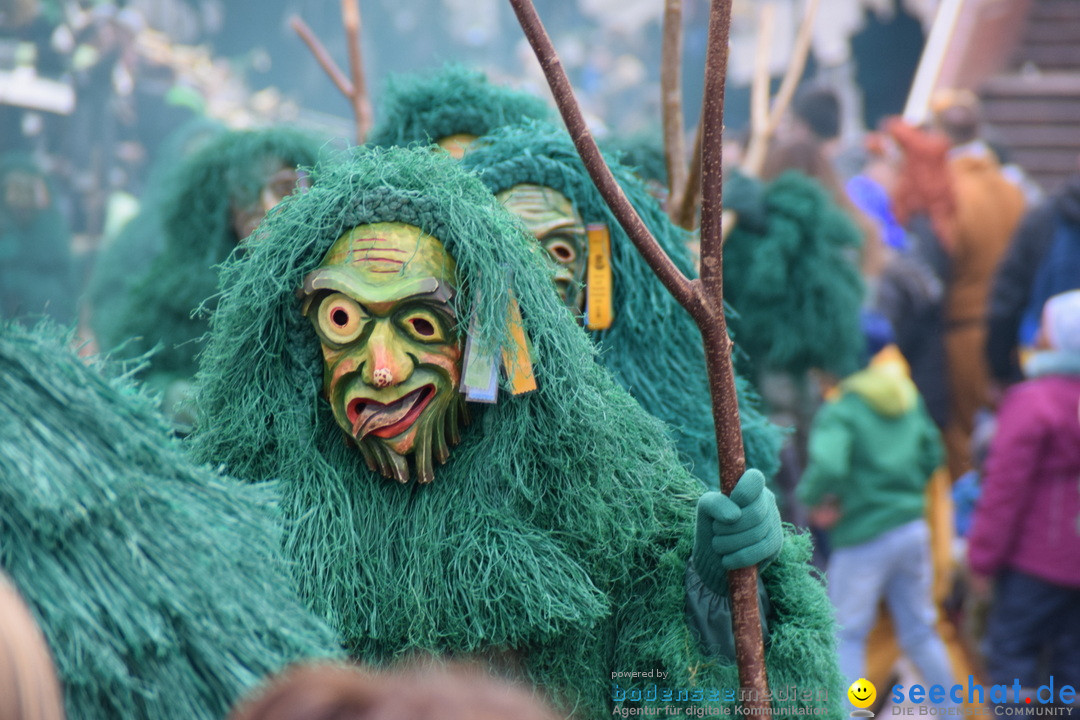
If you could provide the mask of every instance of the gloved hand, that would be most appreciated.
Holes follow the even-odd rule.
[[[740,479],[730,497],[715,491],[704,493],[698,501],[696,533],[692,562],[703,583],[716,594],[727,594],[726,574],[728,570],[771,562],[781,550],[783,535],[779,513],[773,493],[765,487],[765,476],[757,469],[748,469]]]

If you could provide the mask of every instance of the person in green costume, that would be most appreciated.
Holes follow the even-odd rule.
[[[832,622],[823,588],[809,570],[807,538],[782,533],[774,502],[759,471],[748,470],[731,498],[707,492],[681,464],[662,423],[643,410],[595,359],[596,349],[552,290],[552,272],[526,234],[483,185],[450,157],[418,148],[361,149],[347,159],[316,169],[311,191],[290,197],[261,224],[251,252],[222,271],[222,295],[197,380],[198,427],[188,441],[193,456],[252,482],[280,478],[286,524],[285,550],[298,569],[301,593],[317,615],[329,618],[355,659],[381,665],[415,652],[475,658],[551,692],[557,704],[583,718],[609,717],[613,710],[686,691],[686,708],[727,704],[738,685],[732,658],[724,569],[761,562],[768,628],[767,661],[773,687],[813,688],[826,696],[825,715],[840,717]],[[651,679],[628,674],[650,668],[659,673]]]
[[[460,158],[476,138],[504,125],[516,123],[529,119],[550,120],[552,112],[544,100],[525,92],[491,83],[484,73],[457,65],[448,65],[437,71],[421,74],[403,74],[389,78],[380,103],[380,120],[373,128],[367,140],[368,144],[378,147],[437,144],[456,158]]]
[[[633,245],[592,182],[566,131],[540,122],[501,128],[474,144],[462,160],[464,167],[477,171],[484,184],[523,221],[558,267],[556,282],[562,297],[579,315],[586,308],[585,295],[591,293],[584,274],[589,245],[586,226],[601,224],[610,236],[610,257],[602,261],[611,267],[611,325],[590,333],[600,348],[599,360],[646,409],[669,425],[683,460],[708,487],[717,488],[719,471],[703,345],[695,322],[667,291]],[[687,243],[687,234],[670,222],[643,182],[627,168],[609,159],[608,163],[624,192],[667,254],[687,277],[696,277]],[[776,471],[781,432],[758,411],[755,391],[740,377],[737,384],[747,466],[761,469],[769,478]]]
[[[281,552],[275,487],[247,485],[192,463],[167,433],[166,421],[126,378],[112,376],[113,367],[90,366],[71,349],[71,335],[49,326],[24,328],[11,322],[0,324],[0,565],[29,605],[49,645],[61,680],[67,717],[82,720],[217,720],[266,676],[295,661],[342,656],[337,636],[301,603]]]
[[[200,117],[187,122],[166,139],[156,150],[155,159],[146,179],[137,214],[112,236],[104,238],[95,258],[84,299],[89,308],[89,323],[100,350],[113,351],[125,341],[124,313],[131,292],[149,270],[154,260],[164,249],[166,233],[163,219],[168,213],[174,190],[173,176],[182,170],[184,161],[227,129],[215,120]]]
[[[9,153],[0,160],[0,318],[33,317],[39,318],[46,315],[63,324],[74,319],[78,285],[69,228],[57,205],[55,196],[45,174],[33,158],[22,153]]]
[[[154,350],[142,378],[153,391],[163,394],[163,409],[175,419],[178,430],[187,431],[193,418],[188,395],[202,336],[208,331],[207,317],[214,309],[218,266],[249,236],[260,219],[285,196],[308,185],[306,178],[296,167],[315,163],[322,142],[307,133],[287,127],[257,130],[224,132],[187,159],[172,180],[172,189],[161,198],[164,215],[164,248],[131,291],[114,335],[124,340],[123,354],[132,358]]]
[[[865,289],[858,268],[858,255],[862,242],[862,234],[841,208],[831,200],[821,185],[798,171],[788,171],[766,183],[735,172],[725,181],[725,207],[736,212],[739,220],[724,246],[724,296],[739,312],[731,319],[732,330],[748,358],[747,369],[755,379],[768,370],[800,376],[815,368],[842,377],[858,369],[864,349],[860,315]]]

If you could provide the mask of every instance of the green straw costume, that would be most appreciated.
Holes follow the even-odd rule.
[[[190,121],[173,133],[158,149],[155,160],[146,181],[138,212],[97,254],[87,288],[86,300],[90,308],[90,325],[102,351],[114,350],[125,340],[124,313],[129,301],[129,295],[149,270],[154,260],[164,250],[165,240],[164,217],[167,213],[174,184],[173,176],[182,171],[185,160],[226,129],[211,119],[199,118]]]
[[[551,287],[551,274],[518,224],[476,179],[444,154],[395,148],[359,150],[349,161],[316,169],[312,191],[288,198],[258,229],[247,257],[224,267],[223,293],[198,378],[199,427],[189,440],[196,459],[223,464],[233,475],[253,481],[280,477],[287,528],[285,550],[301,572],[301,593],[317,615],[328,618],[356,658],[381,665],[416,651],[480,657],[551,692],[556,701],[582,718],[610,717],[623,692],[639,698],[658,685],[687,693],[737,688],[735,666],[702,653],[685,617],[687,560],[694,542],[694,513],[701,486],[681,465],[661,423],[643,410],[594,359],[596,351]],[[323,360],[314,327],[301,311],[297,290],[340,235],[360,224],[406,222],[441,240],[455,261],[460,284],[452,299],[458,327],[482,353],[513,346],[509,315],[511,293],[520,307],[538,388],[523,395],[503,391],[495,404],[469,403],[470,422],[430,484],[396,483],[369,469],[356,446],[346,441],[322,393]],[[789,535],[763,577],[772,606],[767,658],[773,685],[826,688],[828,715],[841,716],[829,605],[819,581],[808,572],[806,538]],[[618,678],[612,673],[661,668],[667,679]],[[710,701],[689,698],[680,704],[697,709]]]
[[[181,449],[167,440],[165,421],[124,379],[109,381],[69,350],[70,340],[47,328],[28,329],[0,324],[0,564],[29,604],[51,648],[63,687],[67,717],[80,720],[220,720],[241,695],[292,661],[340,654],[334,634],[300,604],[281,553],[275,487],[243,484],[191,463]]]

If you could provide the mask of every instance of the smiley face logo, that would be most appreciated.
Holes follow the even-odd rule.
[[[859,708],[866,708],[870,706],[876,698],[876,689],[874,685],[864,678],[860,678],[851,685],[848,690],[848,698],[853,705]]]

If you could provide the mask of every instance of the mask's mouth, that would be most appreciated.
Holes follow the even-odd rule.
[[[357,397],[349,401],[346,408],[346,415],[351,424],[353,437],[358,441],[369,435],[387,439],[399,435],[415,422],[434,396],[436,391],[434,385],[428,384],[389,404],[384,404],[367,398]]]

